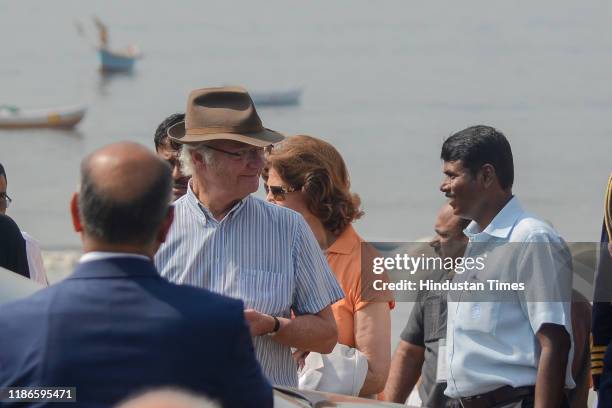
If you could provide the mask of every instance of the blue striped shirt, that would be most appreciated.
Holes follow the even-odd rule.
[[[252,196],[248,196],[236,205],[221,221],[217,221],[199,201],[189,186],[187,194],[176,201],[174,222],[165,243],[159,249],[155,257],[155,263],[162,276],[175,283],[192,285],[243,300],[245,306],[270,315],[290,317],[291,309],[297,315],[316,313],[345,296],[328,265],[311,230],[299,213],[271,204]],[[257,358],[269,380],[276,385],[297,387],[297,372],[290,348],[275,342],[270,336],[260,336],[253,339]]]

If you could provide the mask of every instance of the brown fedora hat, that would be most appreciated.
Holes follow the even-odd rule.
[[[218,139],[233,140],[251,145],[264,147],[278,142],[284,139],[283,135],[275,131],[264,128],[250,96],[246,90],[240,87],[221,87],[219,88],[205,88],[194,90],[189,94],[184,122],[179,122],[168,129],[168,136],[174,141],[184,144],[194,144]]]

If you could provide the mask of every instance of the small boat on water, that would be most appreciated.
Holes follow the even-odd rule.
[[[252,92],[251,95],[252,99],[256,106],[283,106],[298,105],[300,101],[302,90],[298,88],[294,89],[279,91],[257,92]]]
[[[139,53],[129,49],[126,51],[113,51],[103,48],[99,48],[98,53],[101,69],[104,72],[128,72],[132,71],[136,60],[140,57]]]
[[[70,106],[51,108],[29,109],[20,108],[15,106],[0,106],[0,129],[33,128],[62,128],[67,129],[72,128],[82,120],[85,115],[87,108],[81,105],[76,106]]]
[[[132,72],[136,60],[140,58],[141,54],[135,45],[130,45],[124,50],[111,50],[110,47],[109,35],[107,26],[95,15],[93,19],[98,32],[99,41],[96,48],[100,62],[100,67],[102,72]],[[79,23],[76,28],[82,36],[85,36],[85,31]]]

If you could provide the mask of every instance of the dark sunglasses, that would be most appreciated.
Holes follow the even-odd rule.
[[[277,201],[284,201],[287,194],[293,192],[301,190],[292,187],[276,186],[271,186],[265,183],[264,184],[264,188],[267,194],[271,193],[274,200]]]

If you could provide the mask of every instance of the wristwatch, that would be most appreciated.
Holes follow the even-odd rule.
[[[267,335],[272,336],[273,336],[279,331],[280,327],[280,321],[276,316],[272,316],[275,322],[274,327],[272,330],[273,331],[268,332]]]

